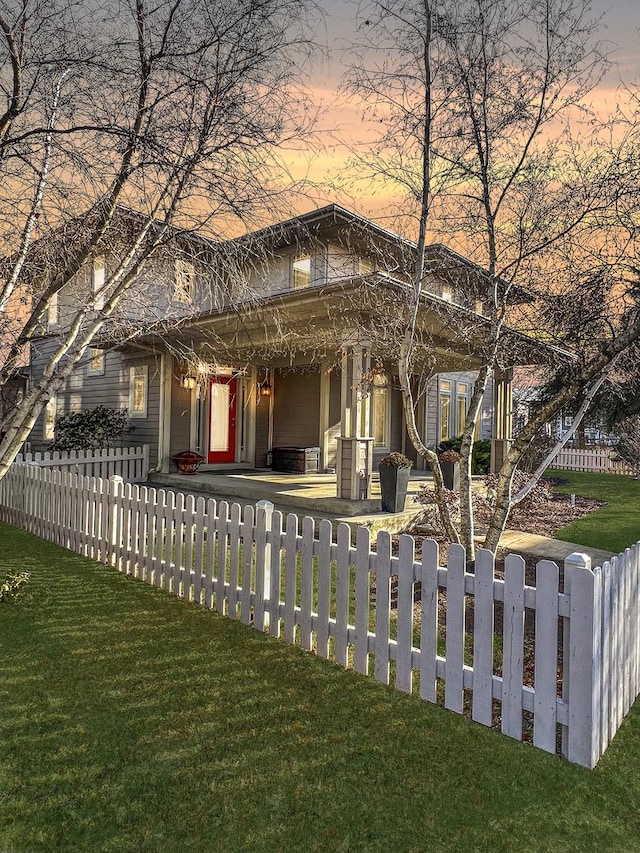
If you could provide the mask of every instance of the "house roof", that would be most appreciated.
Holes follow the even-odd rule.
[[[175,354],[200,352],[203,359],[215,355],[218,359],[241,360],[260,359],[270,363],[296,355],[333,360],[336,352],[356,332],[378,354],[391,353],[404,331],[402,312],[394,309],[406,303],[407,283],[375,273],[367,276],[352,276],[325,284],[266,296],[252,304],[226,308],[176,320],[154,323],[144,334],[135,336],[136,343],[159,349],[170,348]],[[438,371],[476,369],[483,363],[482,349],[489,333],[490,321],[475,312],[423,291],[416,340],[417,359],[438,363]],[[571,358],[569,353],[550,347],[514,330],[506,330],[500,361],[505,366]],[[112,343],[123,326],[110,334],[106,329],[102,341]]]

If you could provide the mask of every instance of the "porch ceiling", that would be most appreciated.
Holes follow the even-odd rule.
[[[176,355],[196,353],[205,360],[256,361],[276,365],[302,359],[317,361],[334,361],[339,349],[355,342],[365,345],[382,358],[393,358],[407,325],[407,287],[401,283],[379,276],[355,277],[326,285],[278,294],[252,304],[167,324],[157,324],[135,341],[156,348],[170,348]],[[428,365],[440,371],[476,369],[483,363],[483,351],[489,329],[489,321],[476,313],[423,292],[416,331],[416,368]],[[516,332],[511,331],[507,334],[503,366],[543,363],[558,357],[558,352]]]

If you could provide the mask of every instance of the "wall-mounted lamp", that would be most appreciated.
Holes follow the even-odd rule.
[[[181,376],[181,386],[187,390],[192,391],[196,389],[197,385],[197,379],[195,376],[188,374]]]
[[[270,381],[270,373],[267,367],[263,368],[264,374],[263,379],[258,381],[258,393],[260,397],[268,397],[272,396],[272,387]]]

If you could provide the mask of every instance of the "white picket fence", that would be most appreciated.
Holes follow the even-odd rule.
[[[618,474],[623,475],[632,475],[637,472],[624,461],[618,458],[613,447],[601,447],[579,448],[565,447],[554,460],[551,467],[564,470]]]
[[[330,522],[283,515],[266,502],[255,509],[143,487],[16,463],[0,482],[0,519],[174,594],[270,633],[356,671],[443,705],[518,739],[530,736],[534,745],[553,753],[559,749],[571,761],[590,768],[598,761],[638,693],[640,685],[639,579],[640,551],[638,545],[593,572],[581,555],[572,555],[564,566],[564,589],[559,588],[559,568],[549,560],[538,563],[535,587],[525,584],[525,562],[515,554],[507,558],[504,578],[496,577],[492,554],[480,550],[473,573],[466,571],[464,549],[451,546],[447,567],[440,566],[437,543],[424,541],[420,560],[415,557],[413,537],[401,535],[394,554],[390,534],[380,531],[373,549],[368,528],[359,528],[354,546],[349,526],[340,524],[334,539]]]
[[[19,454],[16,461],[30,463],[45,468],[54,468],[95,478],[107,478],[117,475],[130,482],[143,482],[148,479],[149,465],[149,445],[130,447],[80,451],[61,452],[61,451]]]

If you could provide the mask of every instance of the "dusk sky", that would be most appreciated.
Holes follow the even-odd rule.
[[[307,171],[313,181],[327,181],[331,183],[347,174],[346,164],[350,155],[347,147],[338,143],[338,139],[362,141],[368,132],[358,111],[350,106],[336,104],[335,89],[345,68],[343,61],[345,49],[355,36],[355,5],[344,0],[320,0],[326,15],[323,33],[319,33],[319,38],[326,41],[329,47],[330,59],[317,64],[313,74],[313,85],[318,101],[326,109],[320,127],[333,133],[329,137],[323,132],[322,139],[326,141],[323,149],[304,159],[304,165],[295,169],[297,175]],[[616,65],[606,77],[591,99],[602,116],[613,111],[623,95],[619,92],[621,79],[628,83],[640,82],[640,0],[593,0],[593,16],[603,15],[600,37]],[[373,198],[365,191],[354,188],[351,194],[343,188],[319,189],[298,203],[301,211],[332,201],[338,201],[366,215],[375,214],[383,203],[381,198]]]

